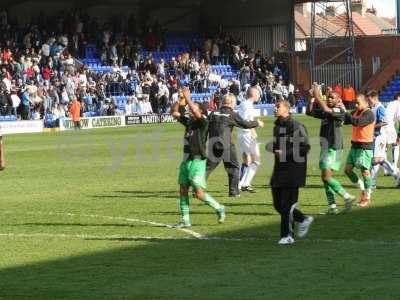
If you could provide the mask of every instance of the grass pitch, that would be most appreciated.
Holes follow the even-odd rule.
[[[356,209],[350,214],[334,216],[319,215],[326,209],[325,195],[320,181],[318,167],[319,145],[318,139],[319,121],[304,117],[297,117],[307,125],[312,142],[312,152],[310,156],[308,186],[301,190],[300,204],[303,211],[317,217],[306,240],[298,240],[293,247],[278,246],[279,230],[279,217],[273,208],[270,191],[265,184],[269,182],[273,157],[264,153],[262,166],[255,179],[256,194],[242,194],[241,199],[228,199],[227,179],[222,166],[211,176],[208,184],[210,193],[227,207],[227,222],[219,226],[212,210],[195,200],[191,203],[192,231],[186,232],[167,227],[179,221],[177,173],[181,156],[183,128],[179,124],[154,125],[75,132],[9,136],[5,137],[7,169],[0,174],[1,193],[0,198],[0,299],[317,299],[400,299],[400,194],[389,178],[379,177],[379,188],[373,195],[374,207],[367,209]],[[262,148],[271,135],[273,119],[268,118],[266,128],[259,130]],[[353,193],[358,193],[341,173],[336,176]],[[350,128],[346,126],[346,136],[350,137]]]

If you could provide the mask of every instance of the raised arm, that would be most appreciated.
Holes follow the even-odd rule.
[[[368,111],[358,118],[354,118],[350,113],[346,113],[345,116],[345,124],[350,124],[356,127],[363,127],[370,124],[375,122],[375,117],[372,111],[370,110],[368,110]]]
[[[258,127],[264,127],[264,122],[260,121],[261,120],[252,121],[248,121],[243,119],[239,114],[235,113],[233,113],[231,118],[233,125],[234,126],[245,129],[250,129]]]
[[[308,97],[307,95],[307,100],[306,115],[313,117],[314,117],[314,104],[315,100],[312,94],[313,92],[313,90],[310,90]]]
[[[180,111],[179,113],[179,108],[180,104],[178,100],[177,102],[172,105],[170,113],[173,118],[177,120],[180,119],[181,115]]]
[[[325,101],[322,100],[322,97],[321,92],[318,86],[316,85],[314,85],[313,88],[313,94],[314,98],[318,105],[322,110],[322,111],[326,113],[331,114],[333,113],[333,110],[330,108],[328,106]]]
[[[193,114],[193,117],[198,120],[202,119],[203,117],[203,115],[201,111],[191,99],[191,96],[190,91],[188,87],[185,87],[183,90],[183,94],[184,98],[190,109]]]
[[[179,98],[177,102],[172,105],[170,113],[173,117],[173,118],[177,120],[181,119],[182,115],[181,111],[183,110],[181,109],[187,106],[187,102],[183,94],[182,90],[179,90],[178,92]]]

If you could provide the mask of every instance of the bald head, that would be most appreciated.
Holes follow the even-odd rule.
[[[257,102],[259,100],[261,95],[260,96],[260,91],[256,88],[255,87],[251,87],[250,89],[249,87],[248,94],[248,99],[254,101],[252,102]]]

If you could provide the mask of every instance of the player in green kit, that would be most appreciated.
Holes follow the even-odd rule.
[[[191,226],[189,210],[189,188],[192,187],[195,197],[215,209],[218,219],[221,224],[225,219],[225,207],[217,202],[215,199],[205,192],[206,188],[206,146],[209,122],[206,115],[208,111],[199,104],[192,102],[189,89],[185,88],[179,92],[180,100],[172,106],[171,115],[183,125],[185,126],[184,147],[184,158],[180,166],[179,173],[180,197],[180,202],[181,222],[176,225],[177,228],[185,228]],[[189,114],[187,115],[185,110],[188,106]]]
[[[360,94],[357,96],[356,109],[353,113],[346,113],[345,120],[345,124],[352,124],[352,147],[348,157],[345,173],[354,184],[358,184],[362,192],[359,203],[358,203],[360,207],[368,207],[371,200],[372,184],[372,180],[370,171],[372,167],[374,135],[375,127],[375,115],[369,107],[369,103],[364,95]],[[355,168],[360,169],[362,174],[362,180],[354,171]]]
[[[341,196],[345,202],[345,210],[349,211],[355,201],[356,197],[349,194],[343,187],[338,180],[333,177],[335,171],[339,171],[341,167],[341,158],[343,150],[343,138],[342,127],[344,122],[346,111],[341,104],[341,100],[338,94],[334,92],[328,93],[326,102],[322,100],[321,90],[316,84],[310,92],[312,96],[308,104],[307,111],[307,115],[311,116],[315,118],[321,119],[321,127],[320,131],[321,147],[320,163],[321,177],[324,185],[329,207],[326,214],[338,214],[335,198],[335,194]]]

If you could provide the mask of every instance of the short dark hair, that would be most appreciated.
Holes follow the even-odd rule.
[[[204,116],[208,117],[208,107],[206,103],[202,102],[195,102],[199,107],[199,108]]]
[[[366,96],[369,97],[378,97],[379,95],[377,91],[372,89],[373,90],[369,90]]]
[[[400,98],[400,92],[398,92],[397,94],[396,92],[394,99],[396,99],[396,100]]]
[[[360,99],[365,102],[368,103],[366,96],[363,94],[359,94],[358,93],[357,98]]]

